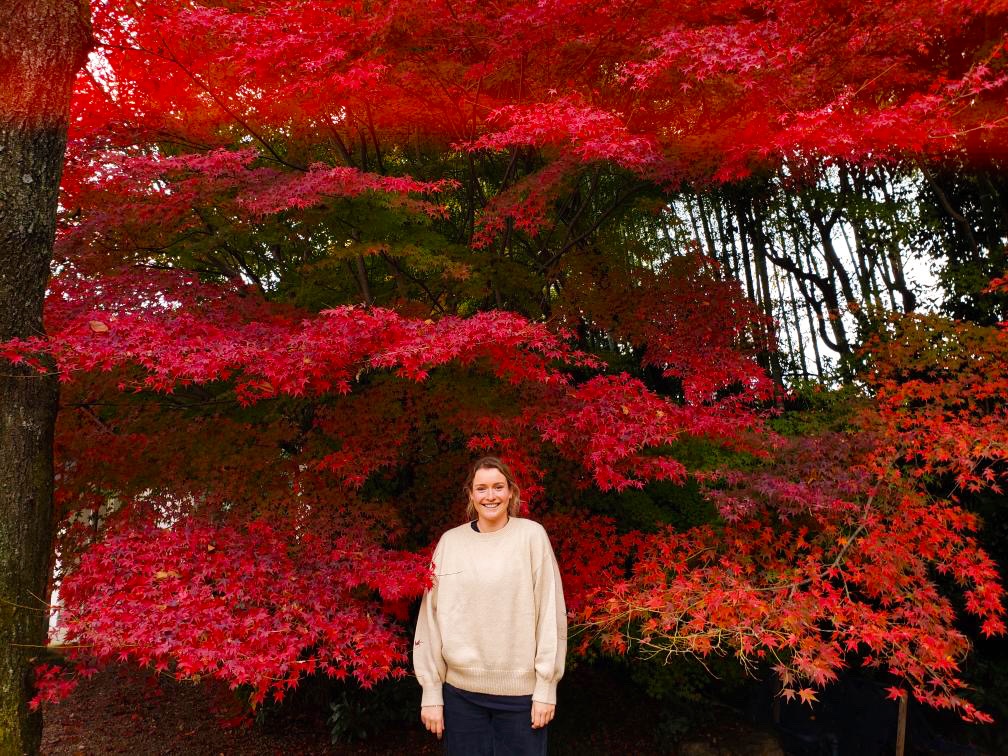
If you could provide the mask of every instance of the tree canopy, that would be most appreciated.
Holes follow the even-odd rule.
[[[1007,9],[1003,2],[769,0],[765,2],[379,2],[95,0],[96,49],[75,90],[52,281],[46,305],[46,337],[8,340],[0,353],[15,364],[52,356],[64,385],[56,438],[61,620],[85,675],[93,662],[127,657],[180,676],[214,675],[278,700],[306,674],[353,675],[365,683],[403,671],[408,605],[427,585],[426,552],[437,532],[462,516],[461,479],[470,456],[494,450],[516,469],[531,512],[549,523],[584,644],[657,653],[724,654],[776,671],[783,695],[807,700],[849,664],[878,667],[904,681],[920,700],[979,722],[990,718],[966,698],[959,668],[969,644],[960,615],[974,615],[985,635],[1004,633],[1003,589],[964,496],[981,489],[1000,494],[1006,467],[1004,290],[971,288],[989,317],[962,323],[919,313],[900,255],[913,244],[897,193],[910,178],[927,177],[931,200],[957,245],[973,227],[943,177],[958,166],[979,182],[1004,163]],[[783,362],[822,346],[842,355],[851,398],[841,419],[794,429],[781,426],[796,397]],[[41,668],[39,701],[65,691],[69,674]],[[967,248],[986,261],[1005,259],[995,231]],[[833,230],[842,221],[857,238],[850,269]],[[794,323],[807,319],[809,331],[789,330],[780,287],[791,285]],[[639,489],[651,508],[632,516],[626,497]]]

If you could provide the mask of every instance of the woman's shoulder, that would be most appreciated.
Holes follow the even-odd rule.
[[[451,528],[443,533],[441,537],[442,542],[454,540],[466,536],[468,532],[472,531],[472,527],[469,521],[461,525]]]
[[[545,538],[548,539],[548,536],[544,527],[539,522],[525,518],[513,517],[512,521],[517,525],[519,530],[523,531],[533,537]]]

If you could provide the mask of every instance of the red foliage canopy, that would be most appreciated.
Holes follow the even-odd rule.
[[[917,699],[936,707],[957,709],[966,721],[992,721],[957,692],[966,685],[956,674],[969,641],[952,620],[956,613],[932,575],[949,576],[963,590],[966,611],[980,619],[983,635],[1004,634],[1004,594],[997,568],[970,534],[980,527],[976,516],[956,505],[957,492],[1002,491],[1008,436],[1003,403],[993,398],[1004,392],[1004,331],[952,323],[932,316],[897,320],[889,334],[866,347],[873,400],[854,413],[848,433],[793,439],[779,445],[767,470],[704,476],[726,524],[679,533],[671,531],[646,541],[629,580],[606,583],[581,613],[585,621],[598,628],[608,646],[624,650],[631,639],[653,653],[705,654],[731,650],[746,664],[770,658],[784,686],[784,695],[814,701],[814,688],[832,680],[852,656],[908,680]],[[627,623],[639,625],[639,634],[626,638]],[[946,498],[933,492],[951,489]]]
[[[751,358],[770,327],[707,260],[628,268],[571,262],[555,317],[572,331],[589,321],[682,389],[664,396],[571,346],[569,332],[500,311],[419,319],[391,309],[329,306],[319,312],[265,298],[270,270],[249,287],[226,265],[210,272],[218,284],[156,266],[200,267],[199,243],[227,247],[231,236],[252,239],[276,262],[286,259],[278,236],[346,262],[346,253],[379,255],[394,243],[457,213],[487,183],[462,176],[478,157],[508,151],[511,165],[469,224],[468,246],[484,250],[512,232],[545,233],[557,198],[587,164],[611,163],[645,187],[732,180],[797,157],[863,162],[963,153],[977,160],[1004,148],[1006,8],[1001,0],[872,0],[675,3],[658,1],[358,2],[127,0],[93,3],[98,51],[78,85],[61,203],[64,210],[45,338],[0,346],[16,362],[50,350],[66,385],[58,437],[63,619],[70,637],[101,659],[124,655],[184,675],[212,674],[277,696],[312,669],[372,682],[402,659],[395,601],[417,596],[427,580],[419,558],[394,547],[407,534],[417,543],[446,521],[456,473],[472,451],[491,447],[508,457],[540,512],[551,464],[568,464],[581,484],[619,491],[655,480],[705,480],[725,522],[681,533],[617,534],[612,523],[549,515],[568,576],[571,607],[612,646],[773,659],[787,695],[807,700],[854,655],[906,678],[920,699],[983,719],[960,695],[957,662],[968,644],[929,570],[952,574],[987,633],[1002,632],[1002,593],[989,560],[970,535],[976,520],[924,486],[946,472],[967,488],[999,485],[1006,448],[1003,411],[991,405],[1005,377],[975,356],[1004,352],[1002,337],[961,326],[944,332],[935,355],[908,329],[875,350],[873,396],[850,435],[784,443],[761,427],[758,408],[772,389]],[[764,460],[757,473],[693,471],[676,444],[688,436]],[[386,483],[381,473],[412,475],[418,495],[392,506],[363,491]],[[464,281],[467,267],[425,250],[422,261]],[[513,181],[514,163],[534,152],[539,160]],[[577,241],[568,240],[540,265],[547,269]],[[42,696],[63,689],[48,669]],[[385,225],[371,239],[365,227],[376,217]],[[99,512],[110,522],[103,536],[93,524]]]
[[[690,5],[655,0],[598,4],[576,0],[525,2],[308,3],[297,0],[202,4],[175,0],[135,0],[93,4],[99,52],[79,81],[62,204],[91,211],[76,232],[93,241],[156,218],[162,230],[191,221],[195,198],[227,195],[232,213],[254,216],[372,191],[397,195],[436,193],[452,185],[452,178],[413,179],[382,176],[399,153],[422,146],[477,151],[537,147],[551,158],[538,179],[525,185],[525,200],[501,198],[484,211],[482,242],[502,229],[499,214],[534,226],[541,194],[588,162],[609,161],[660,185],[733,179],[799,155],[870,162],[908,156],[941,156],[964,151],[976,160],[1002,151],[1005,139],[1004,3],[992,0],[950,4],[944,0],[856,1],[777,0]],[[438,206],[412,199],[415,209],[436,214]],[[320,134],[333,146],[320,151]]]
[[[259,471],[266,480],[239,483],[258,465],[237,436],[252,433],[268,445],[271,433],[236,425],[215,431],[234,446],[222,460],[215,445],[198,448],[224,468],[206,475],[175,458],[159,476],[139,472],[156,447],[191,448],[195,426],[148,428],[145,433],[122,433],[134,418],[118,416],[114,430],[102,422],[70,425],[59,444],[67,474],[57,495],[66,509],[108,507],[108,497],[118,501],[117,523],[98,544],[82,550],[72,523],[60,553],[74,565],[61,585],[62,623],[68,640],[99,660],[128,657],[185,676],[208,674],[255,686],[254,704],[272,688],[278,697],[303,674],[317,669],[339,677],[351,672],[366,685],[404,660],[402,639],[375,601],[417,597],[428,580],[422,558],[385,550],[380,523],[366,527],[367,515],[331,501],[336,490],[352,495],[378,467],[396,465],[401,447],[386,437],[390,424],[367,421],[353,406],[350,413],[319,414],[313,424],[320,437],[338,433],[341,448],[329,451],[324,442],[309,446],[293,463]],[[550,449],[579,464],[602,490],[642,486],[646,480],[684,480],[687,468],[668,454],[654,454],[685,435],[704,435],[735,446],[738,429],[756,422],[757,416],[733,395],[719,403],[712,390],[684,405],[657,395],[629,376],[598,376],[577,386],[555,365],[594,370],[602,365],[541,326],[504,311],[478,314],[467,319],[409,320],[387,310],[345,307],[312,315],[270,305],[251,290],[204,284],[189,275],[162,272],[86,278],[68,275],[54,281],[45,338],[7,342],[2,349],[8,360],[37,362],[37,351],[51,352],[67,389],[174,393],[192,386],[228,382],[239,405],[248,406],[281,396],[314,398],[351,393],[357,385],[382,407],[381,392],[367,385],[366,375],[425,383],[433,372],[453,364],[466,375],[484,373],[503,390],[510,385],[521,392],[521,408],[506,427],[496,419],[444,411],[439,428],[456,427],[470,447],[506,448],[524,482],[541,473],[535,461]],[[703,378],[703,365],[667,368],[692,385],[716,386],[720,376]],[[327,487],[330,512],[320,518],[318,485]],[[65,689],[52,675],[37,701]],[[234,500],[252,496],[260,504],[230,512]],[[753,390],[765,383],[750,362],[749,379]],[[270,524],[241,519],[270,511]],[[213,652],[226,637],[231,653]],[[181,499],[198,501],[187,516]],[[472,428],[496,430],[489,439]],[[584,591],[572,582],[572,601]],[[90,409],[97,402],[82,398],[80,406]]]

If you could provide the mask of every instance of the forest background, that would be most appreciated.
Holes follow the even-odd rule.
[[[45,335],[33,324],[4,328],[5,386],[60,378],[49,493],[54,511],[38,515],[33,562],[11,534],[32,514],[5,503],[5,637],[4,719],[21,744],[36,738],[38,702],[57,699],[107,661],[128,659],[179,678],[221,677],[254,709],[280,701],[299,685],[353,679],[363,686],[404,674],[411,623],[434,537],[462,515],[462,471],[479,453],[498,453],[516,469],[531,516],[547,525],[564,571],[576,664],[615,654],[641,666],[653,692],[719,695],[687,670],[724,656],[789,700],[814,703],[820,690],[850,668],[920,702],[979,724],[1007,715],[1003,601],[1006,350],[1006,13],[1004,2],[608,2],[210,2],[100,0],[73,9],[93,30],[92,51],[73,83],[45,309]],[[40,660],[45,598],[58,586],[63,660]],[[5,61],[36,39],[30,31],[2,38]],[[27,192],[45,176],[16,170],[6,186]],[[19,82],[6,74],[1,90],[8,122]]]

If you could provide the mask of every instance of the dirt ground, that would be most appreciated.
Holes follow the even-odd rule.
[[[251,756],[343,754],[441,754],[440,744],[417,723],[399,723],[352,745],[330,745],[328,726],[317,714],[314,721],[290,713],[269,723],[248,728],[226,726],[237,712],[233,697],[224,685],[209,680],[197,685],[181,682],[128,665],[113,666],[84,682],[63,703],[44,706],[43,755],[48,756],[100,756],[122,754],[133,756]],[[594,697],[570,696],[565,718],[559,715],[551,730],[550,754],[647,754],[660,752],[654,741],[652,713],[644,707],[630,705],[630,699],[610,685],[581,681],[598,692]]]

